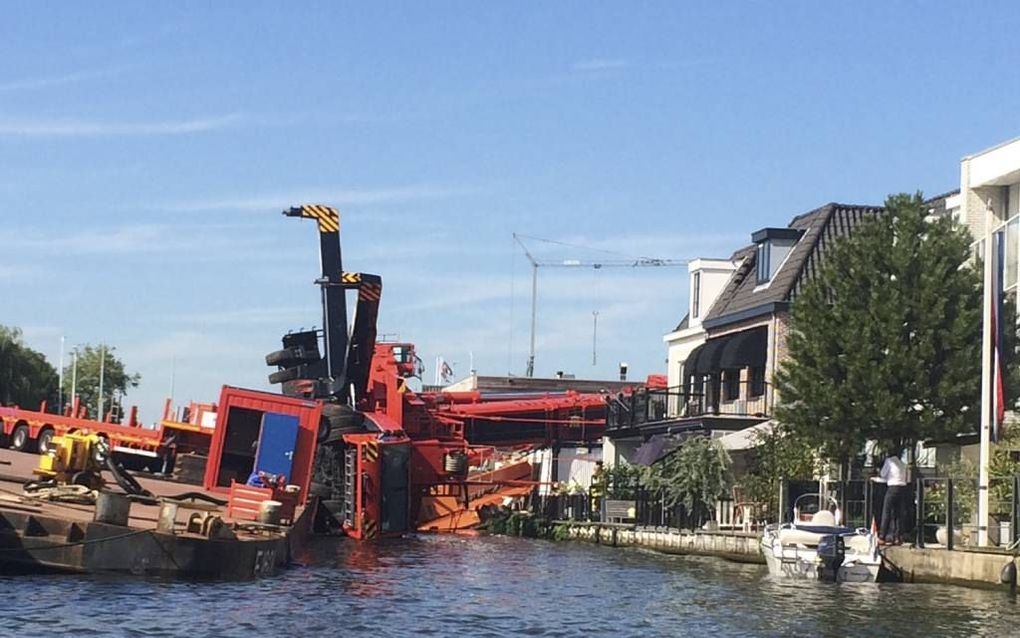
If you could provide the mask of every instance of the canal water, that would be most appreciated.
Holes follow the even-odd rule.
[[[1009,593],[930,585],[838,585],[771,580],[763,566],[735,564],[711,558],[675,557],[637,550],[499,537],[485,538],[429,536],[374,545],[331,541],[316,544],[307,559],[316,565],[291,569],[279,577],[252,582],[233,583],[140,581],[135,579],[64,576],[0,577],[0,636],[221,636],[225,637],[470,635],[475,636],[868,636],[1020,636],[1020,607]]]

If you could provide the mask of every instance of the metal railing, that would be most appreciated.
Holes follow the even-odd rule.
[[[620,498],[593,496],[586,494],[569,494],[533,495],[530,507],[532,513],[543,516],[549,520],[580,522],[603,522],[628,523],[640,526],[682,529],[697,529],[712,517],[708,511],[689,512],[683,505],[668,505],[661,492],[653,492],[640,487],[630,493],[614,495]],[[611,511],[612,504],[624,504],[623,512],[616,513]]]
[[[913,496],[915,520],[914,541],[920,547],[934,544],[951,550],[956,548],[977,546],[979,530],[977,518],[978,480],[971,478],[940,477],[919,479],[914,483]],[[1020,475],[1008,478],[989,478],[989,508],[988,535],[989,545],[1001,547],[1015,546],[1020,538]]]
[[[770,410],[768,384],[747,381],[732,383],[717,381],[703,384],[704,391],[695,391],[685,386],[665,388],[641,388],[630,394],[622,394],[612,398],[609,402],[607,429],[622,429],[674,419],[693,418],[705,416],[727,416],[768,418]]]
[[[581,522],[624,522],[640,526],[699,530],[708,520],[715,520],[723,531],[753,531],[765,523],[794,521],[793,505],[798,496],[822,492],[822,500],[795,513],[805,521],[833,500],[840,506],[840,525],[853,528],[880,528],[882,521],[882,510],[888,486],[868,479],[854,480],[821,482],[816,480],[784,481],[779,490],[781,495],[776,520],[759,519],[758,513],[768,510],[758,504],[741,502],[739,498],[724,498],[716,502],[714,509],[690,512],[681,505],[668,505],[661,494],[637,485],[604,497],[579,494],[532,495],[530,510],[549,519]],[[976,508],[978,488],[977,479],[935,477],[918,479],[909,484],[901,502],[900,535],[905,542],[914,542],[918,547],[933,546],[950,550],[977,546]],[[1003,548],[1017,546],[1020,541],[1020,475],[1010,478],[991,478],[989,486],[989,545]],[[606,514],[606,501],[627,504],[628,515],[615,517],[610,521]]]

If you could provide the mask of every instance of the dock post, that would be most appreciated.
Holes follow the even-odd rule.
[[[915,541],[916,547],[924,549],[924,494],[923,479],[917,478],[915,482],[916,491],[915,532],[916,537]]]

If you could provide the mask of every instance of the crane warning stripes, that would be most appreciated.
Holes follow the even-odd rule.
[[[370,519],[365,519],[363,527],[363,534],[365,539],[375,539],[378,535],[378,528],[377,524],[374,520]]]
[[[283,213],[288,216],[317,220],[318,228],[320,233],[338,233],[340,228],[339,213],[336,209],[325,205],[317,204],[309,204],[298,207],[294,207]]]

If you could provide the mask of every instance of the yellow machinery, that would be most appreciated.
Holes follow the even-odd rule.
[[[39,466],[33,472],[41,478],[36,484],[49,483],[56,485],[82,485],[94,490],[102,488],[105,483],[101,476],[101,471],[105,468],[109,450],[107,441],[101,435],[78,432],[71,432],[52,438],[52,446],[48,453],[40,456]]]

